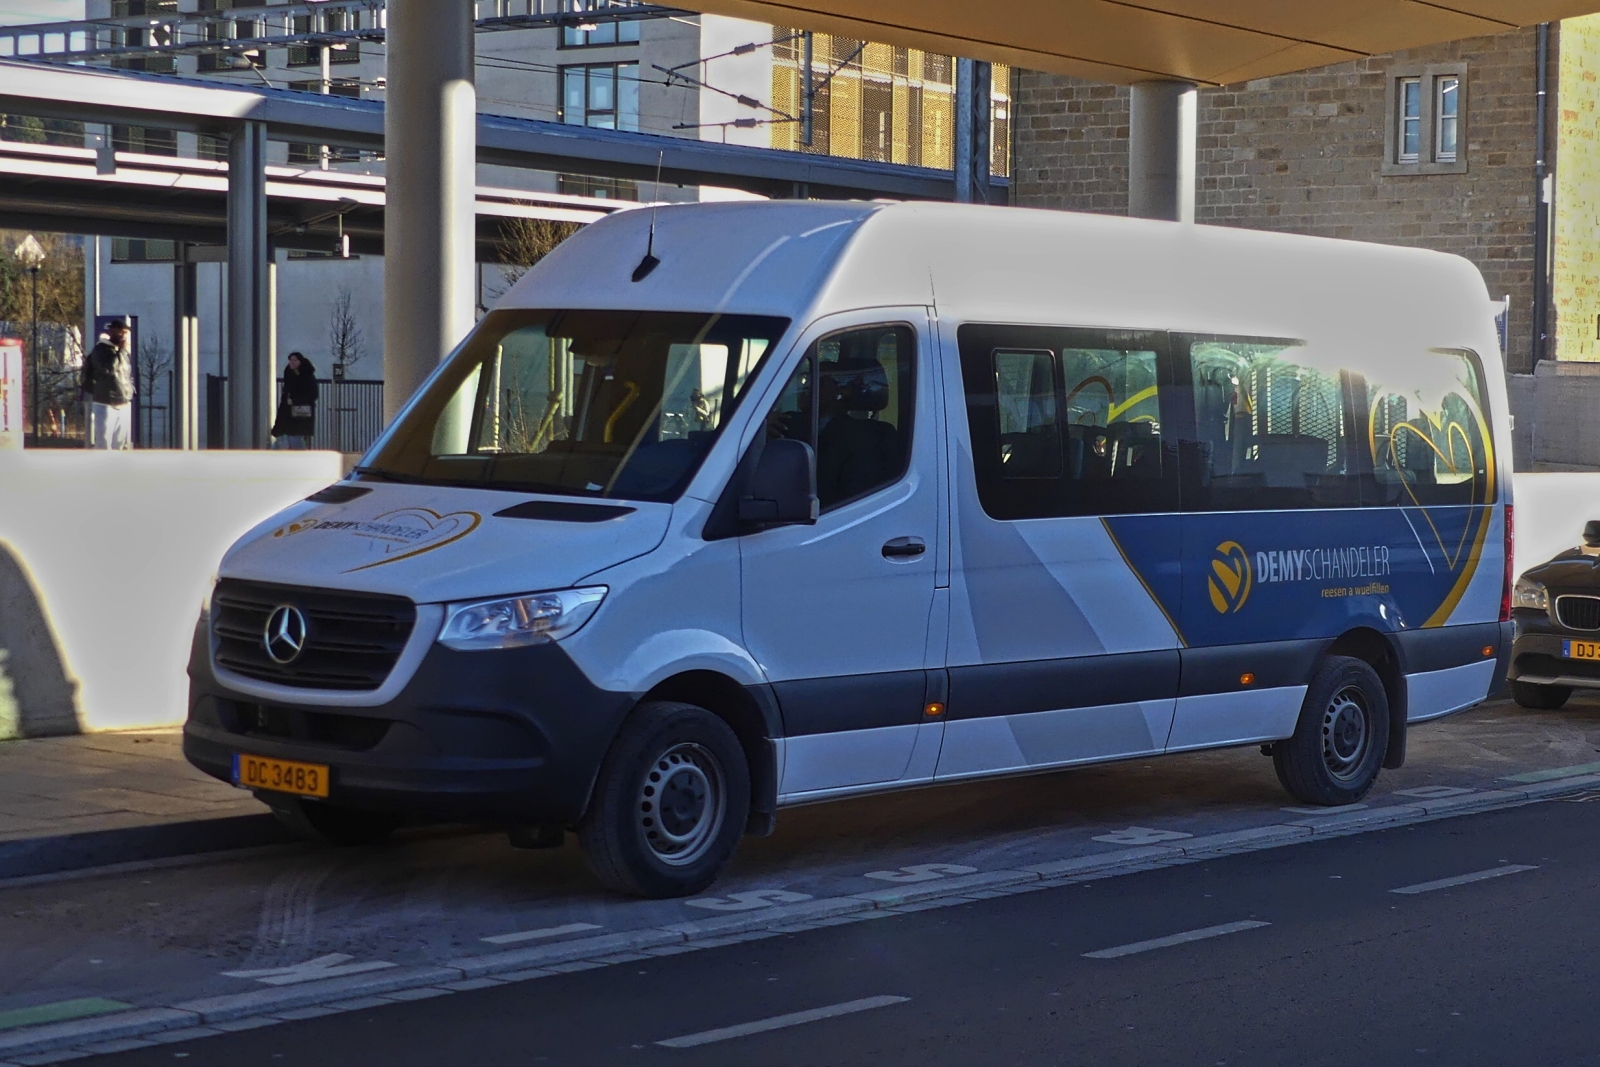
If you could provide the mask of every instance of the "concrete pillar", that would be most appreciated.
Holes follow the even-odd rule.
[[[453,2],[391,4],[388,11],[385,132],[386,184],[384,279],[384,399],[386,423],[404,405],[417,387],[474,324],[475,124],[473,5]]]
[[[271,355],[267,348],[270,315],[268,280],[269,243],[267,234],[265,182],[266,130],[264,124],[246,121],[231,135],[229,148],[228,245],[227,445],[234,449],[264,448],[267,442],[273,403]]]
[[[957,59],[956,64],[955,121],[953,144],[953,159],[956,203],[987,203],[990,181],[991,85],[992,69],[990,63],[968,59]]]
[[[1131,88],[1129,159],[1129,216],[1185,222],[1194,221],[1197,97],[1195,84],[1181,81],[1136,82]]]
[[[169,401],[169,417],[173,426],[172,447],[183,450],[199,448],[199,336],[197,264],[181,258],[174,269],[173,373],[172,392]]]

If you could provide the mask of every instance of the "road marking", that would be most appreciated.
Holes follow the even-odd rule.
[[[1548,781],[1600,772],[1600,762],[1530,772],[1502,777],[1500,781],[1509,781],[1524,784],[1535,784]]]
[[[787,1014],[756,1021],[658,1041],[657,1045],[670,1048],[689,1048],[821,1020],[909,1002],[909,997],[885,995],[866,998],[815,1009]]]
[[[1369,807],[1365,802],[1346,805],[1336,806],[1287,806],[1279,809],[1285,812],[1311,816],[1339,814],[1349,812],[1363,810]]]
[[[685,900],[686,905],[714,911],[735,912],[770,907],[778,903],[796,903],[814,899],[812,895],[782,890],[754,890],[731,893],[725,898],[710,897]]]
[[[0,1031],[26,1026],[80,1019],[118,1011],[131,1007],[129,1003],[98,997],[73,999],[0,1012]]]
[[[1413,895],[1537,869],[1537,865],[1507,865],[1486,870],[1393,889],[1391,893],[1406,895]]]
[[[1139,845],[1189,838],[1194,835],[1183,832],[1152,829],[1134,826],[1093,837],[1096,841],[1116,844]]]
[[[600,925],[578,922],[552,927],[483,937],[479,940],[488,943],[501,945],[562,936],[575,933],[600,929]]]
[[[349,963],[354,958],[348,954],[333,953],[295,965],[281,967],[223,972],[223,976],[245,979],[252,979],[273,986],[295,984],[327,978],[346,976],[398,966],[394,962],[376,961],[361,963]]]
[[[902,884],[923,882],[950,876],[976,873],[978,868],[953,864],[921,864],[903,867],[897,870],[884,870],[868,872],[863,877],[877,880]]]
[[[1082,954],[1085,958],[1110,959],[1255,929],[1271,925],[1266,921],[1244,920],[1114,947]]]
[[[1439,799],[1471,793],[1477,791],[1470,788],[1437,785],[1433,786],[1425,786],[1394,790],[1392,795],[1403,796],[1418,799]]]

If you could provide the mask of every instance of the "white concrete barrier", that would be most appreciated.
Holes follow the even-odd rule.
[[[40,451],[0,453],[0,737],[175,724],[185,715],[187,683],[185,671],[194,621],[208,582],[228,545],[256,522],[339,478],[342,463],[337,453]],[[1524,570],[1579,542],[1584,521],[1600,517],[1600,474],[1516,474],[1516,569]]]
[[[1518,573],[1543,563],[1558,553],[1580,544],[1583,527],[1587,520],[1600,518],[1600,473],[1519,473],[1514,476],[1514,564]]]
[[[41,450],[0,453],[0,737],[181,723],[186,707],[188,650],[201,599],[224,551],[238,536],[279,509],[338,479],[342,457],[334,452],[111,452]]]

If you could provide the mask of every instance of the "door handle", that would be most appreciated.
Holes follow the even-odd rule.
[[[916,557],[922,555],[926,550],[926,546],[923,540],[919,538],[906,536],[892,539],[884,544],[881,551],[883,556],[888,559]]]

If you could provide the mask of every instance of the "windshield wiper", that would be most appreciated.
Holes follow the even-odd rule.
[[[409,478],[378,468],[362,466],[352,467],[352,473],[366,477],[371,477],[392,482],[408,484],[418,484],[418,479]]]

